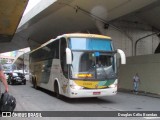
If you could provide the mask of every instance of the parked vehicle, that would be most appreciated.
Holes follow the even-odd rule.
[[[26,85],[26,79],[22,73],[16,72],[12,72],[14,73],[5,73],[7,77],[8,76],[7,78],[8,84],[22,84]]]
[[[24,70],[15,70],[12,72],[16,72],[24,74],[24,75],[27,81],[28,80],[30,79],[30,74],[28,70],[27,72]]]

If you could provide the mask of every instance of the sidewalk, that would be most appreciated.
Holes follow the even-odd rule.
[[[137,94],[134,92],[132,91],[134,90],[122,89],[124,88],[120,88],[119,87],[118,92],[122,92],[131,94],[139,95],[152,97],[156,98],[160,98],[160,95],[158,94],[151,93],[143,91],[139,91]]]

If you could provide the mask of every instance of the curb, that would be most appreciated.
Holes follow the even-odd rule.
[[[158,94],[151,93],[143,91],[139,91],[137,94],[132,91],[134,90],[131,90],[119,88],[118,91],[118,92],[122,92],[136,95],[149,96],[149,97],[160,98],[160,95]]]

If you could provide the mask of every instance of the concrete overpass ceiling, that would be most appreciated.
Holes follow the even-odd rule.
[[[64,9],[64,6],[68,6],[68,8],[71,7],[75,11],[77,10],[77,12],[82,10],[80,10],[76,8],[78,7],[102,18],[109,21],[119,17],[135,11],[156,1],[157,0],[140,0],[142,1],[136,0],[98,0],[92,0],[92,2],[84,0],[50,0],[53,1],[50,6],[49,6],[42,11],[36,14],[34,14],[35,13],[37,12],[36,9],[40,9],[39,7],[40,5],[35,7],[32,11],[25,16],[23,17],[26,18],[30,18],[32,14],[36,15],[32,18],[28,20],[24,20],[21,25],[25,24],[25,27],[30,27],[28,26],[34,24],[42,19],[47,16],[53,13],[57,12],[61,9]],[[60,13],[60,15],[66,15],[64,14],[67,13],[66,16],[71,16],[67,12],[63,12],[65,13]],[[42,4],[44,3],[39,3]],[[42,2],[44,2],[43,0]],[[33,10],[34,12],[33,14]],[[42,8],[42,5],[41,6]]]
[[[28,1],[29,0],[1,0],[0,3],[0,42],[10,42],[12,40],[12,36],[13,37],[19,23],[22,17],[24,11],[27,5]]]
[[[75,0],[70,4],[73,6],[78,6],[83,9],[90,12],[95,15],[101,18],[107,20],[105,21],[110,21],[114,19],[118,18],[127,14],[135,11],[138,10],[143,7],[152,3],[156,1],[157,0],[139,0],[141,1],[137,0],[97,0],[99,1],[95,0],[92,0],[92,2],[88,0]]]
[[[58,35],[65,34],[63,33],[78,32],[84,31],[86,32],[88,31],[89,33],[89,29],[93,29],[96,28],[95,23],[92,19],[91,17],[87,16],[80,12],[77,12],[72,8],[68,6],[66,6],[54,13],[48,16],[47,16],[43,19],[37,23],[31,26],[30,29],[30,36],[31,40],[37,40],[41,43],[40,44],[46,41],[46,39],[49,39],[54,38]],[[38,36],[36,35],[39,34]]]
[[[156,0],[143,0],[139,1],[133,0],[119,0],[121,1],[113,0],[102,0],[96,1],[98,0],[92,0],[92,2],[84,0],[68,0],[70,1],[63,0],[59,0],[52,4],[46,9],[37,15],[32,19],[26,23],[20,28],[18,29],[22,30],[26,29],[26,25],[28,27],[26,31],[30,34],[28,38],[30,46],[31,44],[31,48],[37,47],[41,44],[52,38],[54,38],[58,35],[65,34],[63,33],[78,32],[91,32],[89,31],[95,29],[96,33],[98,33],[98,31],[96,26],[95,19],[99,18],[106,22],[127,14],[154,2]]]
[[[157,0],[91,0],[93,1],[85,0],[52,0],[52,3],[47,7],[43,10],[36,14],[31,18],[32,14],[33,14],[39,10],[39,8],[40,4],[42,8],[43,3],[40,3],[32,10],[27,14],[25,15],[23,20],[18,29],[11,43],[7,44],[0,44],[0,48],[5,48],[0,50],[0,52],[5,51],[11,50],[18,49],[30,46],[32,48],[38,47],[41,44],[52,38],[56,38],[55,37],[64,33],[77,32],[84,32],[97,33],[99,32],[97,28],[96,23],[97,19],[102,21],[100,22],[109,22],[120,17],[139,10],[140,9],[150,4],[155,2]],[[7,49],[6,45],[10,45],[12,47],[8,48]],[[46,0],[45,1],[41,1],[44,2],[48,0]],[[25,19],[28,18],[30,19]]]
[[[159,23],[160,19],[160,1],[158,0],[158,1],[152,4],[151,5],[144,8],[137,12],[136,13],[137,16],[142,19],[148,23],[153,27],[157,29],[159,32],[160,30],[160,21]]]

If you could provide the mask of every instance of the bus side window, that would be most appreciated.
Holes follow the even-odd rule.
[[[47,57],[48,55],[48,59],[59,59],[59,40],[57,40],[53,42],[46,46],[50,49],[49,55],[48,53]]]
[[[65,38],[61,38],[60,51],[60,57],[61,65],[63,73],[66,78],[68,77],[68,68],[66,62],[66,51],[65,53],[67,45],[66,40]]]

